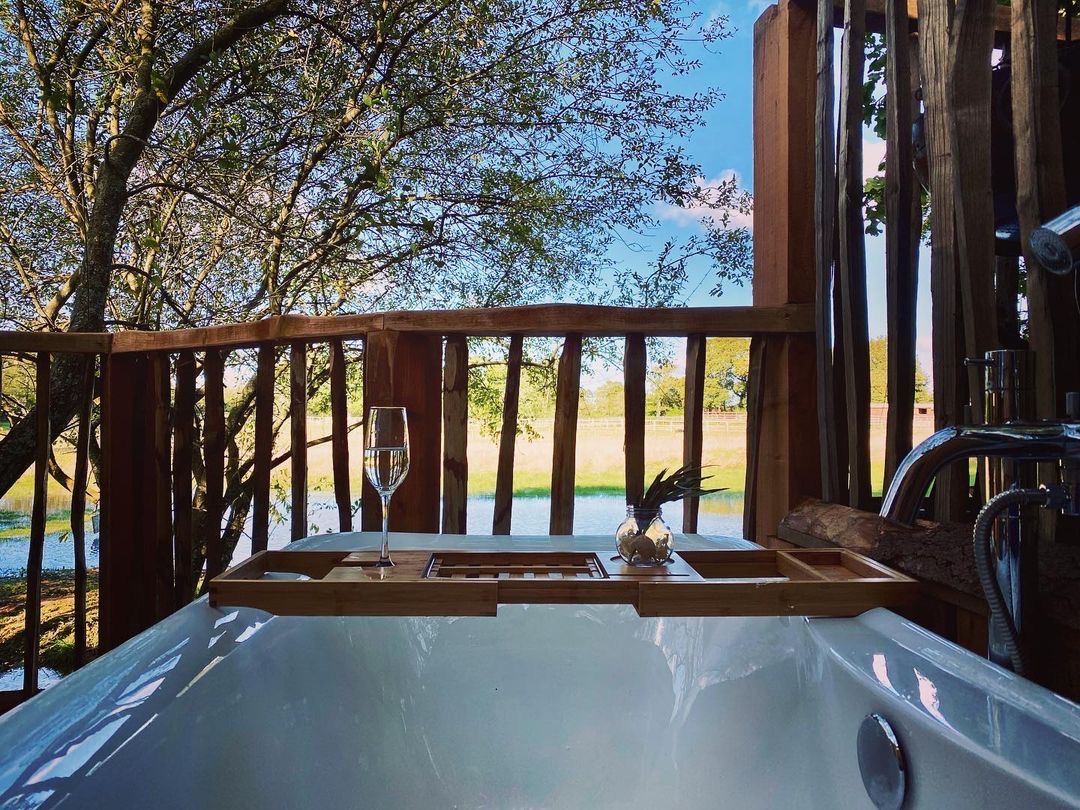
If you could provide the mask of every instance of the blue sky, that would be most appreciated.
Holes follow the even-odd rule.
[[[702,48],[694,49],[704,65],[693,77],[672,80],[672,89],[689,91],[711,85],[719,88],[726,97],[708,114],[706,126],[685,142],[688,153],[701,167],[705,181],[735,173],[746,188],[753,191],[752,97],[753,25],[769,3],[759,0],[705,0],[696,6],[707,17],[722,14],[729,18],[733,36],[711,47],[711,52]],[[885,250],[884,237],[866,236],[870,337],[885,335],[886,301],[884,270]],[[700,224],[684,212],[675,212],[658,208],[662,227],[644,243],[645,251],[637,254],[620,245],[612,249],[612,257],[622,264],[645,266],[668,236],[685,237],[701,230]],[[727,285],[721,299],[708,295],[714,284],[703,265],[692,274],[687,303],[693,305],[747,305],[752,303],[749,285],[743,288]],[[931,371],[929,267],[929,252],[924,248],[921,255],[918,316],[917,320],[919,361],[925,371]],[[874,171],[884,154],[884,144],[867,130],[864,134],[864,172]]]

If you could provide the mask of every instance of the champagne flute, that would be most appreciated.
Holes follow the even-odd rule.
[[[382,543],[380,557],[375,566],[380,568],[393,566],[389,551],[388,526],[390,498],[409,472],[409,440],[406,410],[402,407],[371,407],[368,412],[364,456],[364,469],[368,480],[378,493],[382,503]]]

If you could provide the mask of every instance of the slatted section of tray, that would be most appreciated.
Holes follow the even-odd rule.
[[[699,577],[675,583],[641,582],[637,608],[641,616],[763,616],[786,615],[852,617],[875,607],[900,607],[910,604],[918,595],[918,582],[861,555],[843,549],[801,549],[797,550],[729,550],[680,552],[681,557]]]
[[[836,549],[800,550],[718,550],[678,552],[669,564],[658,568],[635,568],[590,552],[524,552],[394,551],[395,567],[376,568],[377,552],[269,551],[259,553],[211,581],[209,591],[211,605],[246,605],[282,615],[395,615],[418,616],[461,615],[496,616],[498,603],[633,604],[641,616],[740,616],[773,615],[852,616],[875,607],[899,607],[915,599],[919,583],[851,551]]]
[[[607,575],[595,553],[561,552],[516,552],[494,553],[459,552],[434,552],[424,577],[431,578],[470,579],[493,579],[501,581],[512,579],[540,580],[587,579],[604,579]]]

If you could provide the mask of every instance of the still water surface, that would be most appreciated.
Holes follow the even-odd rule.
[[[625,504],[621,495],[587,495],[576,499],[574,532],[578,534],[612,534],[625,515]],[[699,533],[741,536],[742,498],[715,496],[704,503],[699,519]],[[550,499],[546,497],[520,497],[514,499],[512,533],[522,535],[542,535],[548,532]],[[19,515],[0,527],[26,527],[26,533],[0,539],[0,576],[18,576],[25,570],[29,547],[29,515]],[[67,530],[47,533],[44,554],[44,569],[70,569],[74,566],[72,541]],[[327,494],[313,494],[309,504],[310,535],[336,531],[338,525],[336,507],[333,497]],[[468,501],[468,532],[474,534],[490,534],[495,501],[489,497],[471,497]],[[271,524],[269,548],[282,548],[289,543],[290,530],[287,514],[284,521]],[[88,519],[86,533],[88,546],[86,550],[87,564],[91,569],[98,566],[97,538]],[[232,562],[238,562],[250,555],[250,524],[248,534],[238,543]],[[672,504],[666,516],[674,531],[681,531],[681,504]],[[21,511],[19,504],[6,504],[0,500],[0,508]]]

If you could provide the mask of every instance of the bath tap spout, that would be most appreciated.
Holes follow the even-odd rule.
[[[948,427],[936,432],[913,449],[900,465],[882,502],[881,516],[909,525],[915,521],[922,501],[935,475],[949,463],[975,457],[1006,458],[1029,461],[1055,461],[1067,459],[1080,460],[1080,422],[1044,422]]]

